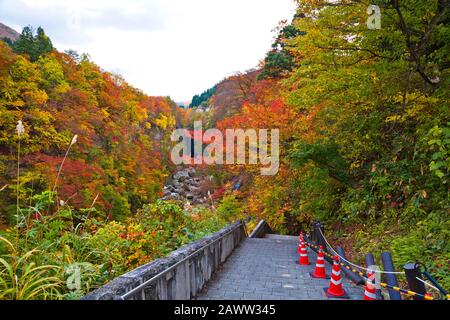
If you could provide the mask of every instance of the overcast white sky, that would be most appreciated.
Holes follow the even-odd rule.
[[[24,25],[42,26],[50,37],[58,50],[63,51],[70,48],[82,53],[88,53],[96,63],[106,70],[122,74],[129,83],[150,95],[170,95],[175,101],[189,101],[194,94],[200,93],[234,72],[243,71],[255,67],[269,49],[274,35],[271,31],[283,19],[291,19],[296,7],[292,0],[40,0],[0,0],[0,21],[20,31]]]

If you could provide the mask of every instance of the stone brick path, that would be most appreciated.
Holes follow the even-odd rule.
[[[323,288],[329,286],[329,280],[321,279],[312,279],[309,274],[315,269],[316,253],[308,249],[309,258],[311,266],[298,266],[298,255],[296,251],[297,237],[270,235],[263,239],[247,239],[239,246],[198,297],[197,300],[318,300],[327,299],[324,294]],[[343,280],[344,288],[352,299],[362,299],[364,292],[363,288],[355,286],[344,275]],[[327,274],[330,274],[331,266],[326,262]]]

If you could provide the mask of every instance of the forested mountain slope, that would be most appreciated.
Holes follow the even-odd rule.
[[[258,68],[226,78],[197,99],[196,103],[208,106],[207,112],[180,108],[168,97],[151,97],[131,86],[121,77],[102,70],[89,57],[72,51],[61,53],[56,50],[42,28],[25,28],[18,39],[0,43],[0,252],[3,261],[0,267],[0,299],[75,299],[119,275],[164,255],[186,243],[202,237],[240,218],[265,219],[276,232],[296,235],[314,220],[323,220],[331,241],[339,239],[352,261],[362,263],[366,252],[392,251],[397,268],[410,261],[422,261],[445,288],[450,288],[450,244],[449,193],[450,157],[449,67],[450,17],[448,1],[341,1],[301,0],[292,23],[281,22],[270,52]],[[175,128],[192,128],[195,120],[203,121],[204,129],[280,129],[280,170],[276,176],[262,176],[258,165],[200,165],[195,169],[210,182],[200,194],[208,194],[207,205],[194,206],[182,201],[161,201],[164,182],[174,170],[169,158],[171,148],[170,135]],[[368,4],[378,5],[381,11],[381,28],[368,28]],[[83,268],[82,287],[70,282],[75,268]]]
[[[293,234],[307,227],[312,220],[320,219],[326,223],[327,230],[344,243],[352,258],[362,260],[366,252],[392,251],[399,267],[409,261],[422,261],[449,286],[450,233],[449,202],[450,145],[449,78],[449,3],[445,1],[375,1],[381,7],[381,29],[369,29],[366,23],[368,3],[347,1],[298,1],[298,10],[293,22],[280,25],[275,42],[256,78],[253,71],[229,78],[226,82],[237,90],[227,92],[219,85],[209,104],[215,106],[208,119],[220,128],[277,128],[281,130],[281,170],[275,177],[261,177],[254,166],[227,166],[230,175],[245,175],[249,181],[239,194],[230,194],[224,199],[237,212],[244,212],[266,219],[272,227],[282,232]]]
[[[113,278],[152,260],[165,255],[180,246],[221,228],[225,222],[215,216],[207,209],[184,211],[181,203],[170,203],[157,200],[163,196],[163,186],[172,169],[169,159],[170,135],[174,128],[185,125],[189,118],[169,97],[151,97],[131,86],[121,77],[102,70],[86,55],[80,55],[73,51],[61,53],[56,50],[42,28],[36,31],[27,26],[15,42],[0,42],[0,253],[2,260],[0,267],[0,299],[75,299]],[[80,271],[83,277],[77,283],[72,276]]]
[[[19,33],[15,31],[15,30],[4,24],[0,22],[0,39],[5,39],[15,40],[19,37]]]
[[[95,203],[96,208],[115,219],[126,217],[133,211],[158,197],[167,173],[167,147],[163,146],[170,132],[176,125],[176,113],[179,108],[167,97],[150,97],[129,85],[119,76],[103,71],[85,55],[60,53],[52,49],[50,41],[43,45],[38,36],[30,38],[29,29],[25,29],[23,36],[16,41],[12,49],[0,42],[0,111],[1,115],[0,160],[0,186],[8,185],[0,196],[0,209],[2,217],[11,217],[15,212],[15,201],[16,193],[14,184],[18,137],[15,128],[19,119],[23,122],[24,132],[21,138],[21,176],[19,190],[23,203],[28,203],[33,196],[53,185],[66,150],[74,135],[78,136],[77,142],[71,147],[70,156],[66,161],[63,174],[59,178],[58,194],[60,198],[77,207],[88,206],[99,195]],[[47,46],[49,50],[41,50]]]

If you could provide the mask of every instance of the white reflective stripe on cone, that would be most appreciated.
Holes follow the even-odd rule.
[[[316,264],[316,267],[319,267],[324,268],[325,266],[325,264]]]
[[[377,288],[373,285],[367,285],[367,289],[375,290]]]
[[[332,270],[332,274],[337,275],[335,276],[339,276],[340,275],[340,271],[338,271]]]
[[[331,277],[331,282],[335,285],[340,285],[341,283],[341,279],[337,280],[335,280],[332,278]]]

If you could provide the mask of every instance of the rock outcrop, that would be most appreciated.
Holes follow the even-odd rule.
[[[187,200],[191,205],[204,204],[208,204],[210,200],[210,196],[213,192],[212,185],[213,177],[206,177],[199,175],[196,169],[192,167],[187,167],[181,169],[174,173],[164,188],[164,195],[162,200]]]

